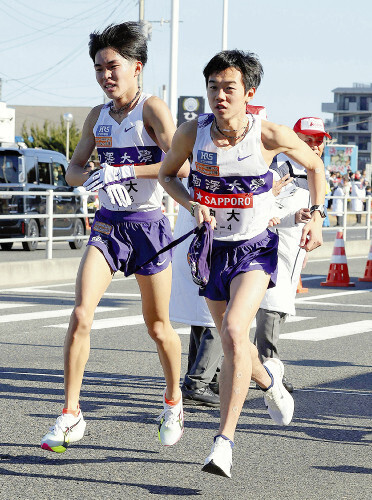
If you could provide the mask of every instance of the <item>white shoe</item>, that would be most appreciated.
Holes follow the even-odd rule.
[[[55,425],[51,427],[48,433],[41,439],[41,449],[52,451],[59,453],[65,452],[69,444],[80,440],[84,435],[86,424],[80,409],[77,418],[72,414],[63,414],[57,418]]]
[[[232,447],[229,441],[225,439],[220,436],[217,436],[212,447],[210,455],[206,459],[203,466],[202,471],[208,472],[213,474],[231,478],[232,460]]]
[[[271,418],[279,425],[288,425],[292,419],[294,411],[294,401],[292,396],[285,388],[282,382],[284,371],[284,365],[278,358],[269,358],[264,364],[269,370],[273,377],[274,381],[273,385],[271,388],[264,392],[264,400]]]
[[[181,394],[180,401],[175,405],[168,405],[165,401],[165,396],[166,390],[164,390],[163,397],[164,410],[159,417],[160,424],[159,422],[158,433],[159,441],[165,446],[171,446],[178,442],[182,436],[184,429],[183,402],[182,404],[182,392]]]

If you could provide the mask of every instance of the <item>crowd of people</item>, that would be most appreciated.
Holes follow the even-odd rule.
[[[203,72],[211,112],[183,124],[176,130],[169,109],[161,99],[142,92],[138,85],[138,78],[147,60],[147,44],[139,24],[127,22],[90,34],[89,50],[98,83],[111,101],[92,109],[85,122],[81,139],[74,152],[66,174],[68,184],[99,192],[100,208],[96,213],[89,240],[77,276],[75,302],[66,337],[64,350],[65,402],[61,415],[41,440],[42,449],[62,453],[72,443],[83,438],[86,425],[80,406],[80,392],[90,349],[90,332],[95,310],[115,272],[122,271],[126,277],[134,273],[142,296],[142,309],[148,333],[155,343],[164,375],[163,411],[159,417],[158,437],[162,445],[171,446],[179,441],[184,431],[183,403],[220,407],[220,423],[202,471],[230,478],[235,432],[251,381],[261,390],[269,415],[277,425],[289,425],[294,413],[293,384],[286,379],[278,347],[279,332],[288,314],[294,314],[294,298],[299,276],[306,254],[322,244],[322,224],[325,217],[325,169],[321,159],[326,133],[322,119],[314,117],[300,117],[292,129],[267,121],[263,107],[254,107],[251,103],[263,75],[262,65],[255,54],[238,50],[221,51],[206,64]],[[173,239],[169,222],[161,210],[163,189],[181,206],[173,237],[178,237],[197,227],[204,228],[178,245],[173,252],[168,248]],[[190,324],[190,341],[187,371],[181,387],[181,344],[170,320]],[[257,325],[254,343],[250,341],[249,332],[255,317]],[[96,147],[100,166],[88,165]]]
[[[344,222],[344,197],[352,197],[348,202],[348,206],[355,215],[355,225],[362,224],[362,212],[367,211],[368,203],[371,203],[371,185],[369,181],[366,177],[366,171],[361,172],[357,170],[354,172],[350,170],[347,174],[341,176],[340,172],[331,172],[326,171],[326,177],[328,188],[328,195],[336,198],[328,199],[328,210],[332,211],[336,217],[336,226],[342,226]]]

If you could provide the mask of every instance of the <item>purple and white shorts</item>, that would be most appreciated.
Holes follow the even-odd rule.
[[[277,271],[277,252],[279,239],[277,234],[265,229],[264,232],[248,240],[231,242],[215,240],[213,242],[212,257],[212,265],[208,284],[204,290],[199,290],[199,295],[204,296],[211,300],[220,301],[224,300],[228,302],[230,298],[230,287],[232,279],[239,274],[255,270],[261,270],[270,275],[270,280],[268,288],[275,287]]]
[[[111,269],[115,272],[121,270],[127,277],[135,272],[142,275],[153,275],[167,268],[171,262],[172,250],[167,251],[158,256],[150,263],[138,270],[136,269],[173,240],[169,219],[163,215],[160,208],[148,212],[110,211],[103,207],[96,212],[89,240],[87,244],[97,247],[103,254]]]

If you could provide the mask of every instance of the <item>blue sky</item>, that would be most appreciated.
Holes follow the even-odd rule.
[[[254,51],[263,63],[265,75],[252,104],[266,105],[269,120],[291,126],[301,116],[319,116],[325,119],[331,115],[321,113],[321,103],[333,101],[332,88],[372,82],[371,32],[372,4],[371,0],[335,0],[306,2],[302,0],[229,0],[228,47]],[[0,77],[3,81],[1,99],[9,104],[38,105],[93,106],[103,101],[102,93],[96,81],[87,46],[90,31],[100,30],[109,24],[138,19],[138,0],[18,0],[10,5],[7,0],[0,0]],[[202,73],[203,67],[213,55],[221,49],[223,0],[180,0],[180,27],[178,81],[178,95],[206,96]],[[153,22],[152,39],[149,43],[149,61],[144,73],[144,90],[159,95],[163,84],[169,85],[170,25],[154,21],[170,20],[171,0],[145,0],[145,19]]]

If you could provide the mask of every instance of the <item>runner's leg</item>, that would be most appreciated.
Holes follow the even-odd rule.
[[[142,297],[142,309],[144,318],[150,337],[155,341],[157,348],[160,361],[162,365],[166,382],[166,399],[173,401],[177,401],[180,396],[181,341],[172,327],[169,318],[169,305],[171,286],[171,265],[168,268],[156,274],[148,276],[136,274]]]
[[[65,408],[76,410],[79,402],[79,397],[85,366],[89,356],[90,344],[90,331],[96,307],[112,279],[112,272],[102,253],[96,248],[92,246],[88,246],[85,252],[80,265],[76,281],[75,302],[75,306],[71,316],[69,325],[65,340],[64,349],[64,369],[65,391]]]
[[[234,434],[238,419],[247,394],[252,374],[252,366],[265,387],[270,386],[271,379],[259,361],[257,350],[249,340],[249,329],[264,295],[269,281],[269,276],[258,270],[237,275],[231,282],[230,291],[230,301],[223,315],[225,306],[223,302],[207,300],[213,318],[220,332],[224,353],[224,358],[221,370],[220,381],[220,425],[219,432],[234,442]]]

